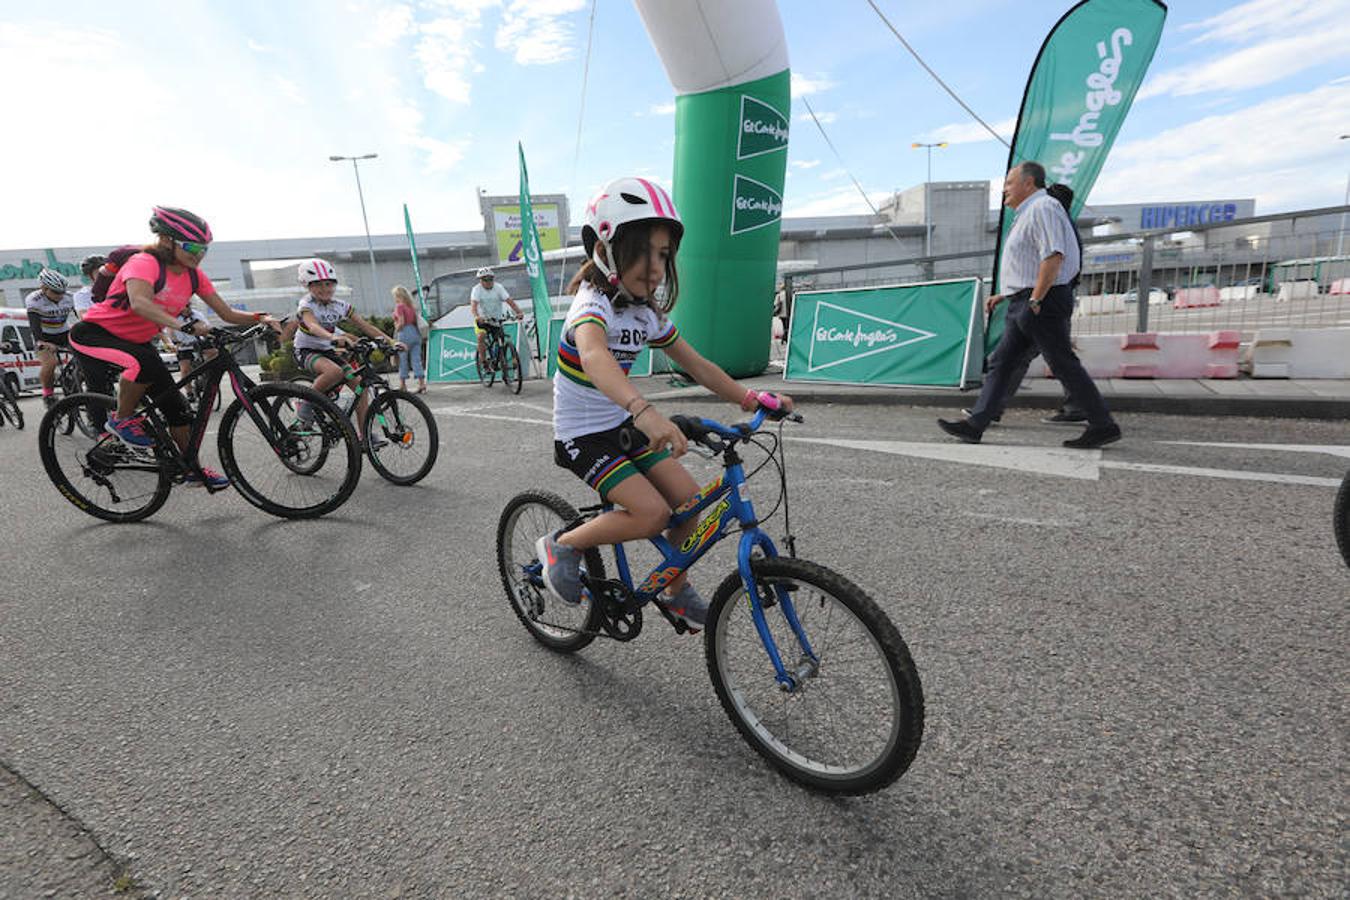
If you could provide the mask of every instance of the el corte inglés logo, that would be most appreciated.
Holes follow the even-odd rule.
[[[731,234],[737,234],[753,230],[778,222],[782,214],[782,196],[776,191],[767,185],[742,175],[737,174],[734,181],[732,221]]]
[[[742,95],[737,160],[787,149],[789,134],[789,120],[775,108],[751,96]]]

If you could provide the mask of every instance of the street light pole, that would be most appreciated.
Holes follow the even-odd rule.
[[[1340,227],[1338,234],[1337,251],[1337,256],[1343,256],[1343,247],[1346,230],[1346,213],[1342,212]],[[1350,172],[1347,172],[1346,190],[1343,205],[1350,206]],[[1350,139],[1350,134],[1343,134],[1339,136],[1338,140],[1346,140]]]
[[[915,142],[911,144],[912,149],[924,148],[927,152],[927,177],[925,183],[925,256],[931,256],[931,237],[932,233],[931,214],[931,188],[932,176],[931,172],[932,152],[933,148],[944,148],[948,146],[948,142],[929,143]]]
[[[368,249],[372,283],[372,291],[370,297],[370,303],[375,303],[378,290],[378,280],[375,257],[373,247],[359,174],[358,161],[378,158],[378,154],[371,153],[360,156],[350,157],[335,155],[330,155],[330,161],[351,161],[357,185]]]

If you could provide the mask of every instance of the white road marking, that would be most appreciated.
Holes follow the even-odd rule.
[[[1157,443],[1208,447],[1259,450],[1268,450],[1294,452],[1319,453],[1350,459],[1350,446],[1334,445],[1310,445],[1214,442],[1192,441],[1161,441]]]
[[[543,420],[466,411],[458,408],[439,407],[432,410],[436,415],[453,416],[464,416],[492,420],[514,422],[537,425],[553,426],[552,420]]]
[[[1076,451],[1054,447],[978,445],[950,443],[830,439],[794,437],[791,441],[817,444],[964,464],[1009,469],[1031,474],[1047,475],[1083,480],[1099,480],[1102,468],[1126,471],[1322,487],[1339,487],[1340,479],[1277,473],[1128,462],[1102,458],[1101,450]]]
[[[1341,479],[1286,474],[1180,466],[1126,462],[1111,460],[1104,460],[1099,464],[1103,468],[1145,472],[1159,474],[1171,474],[1225,479],[1339,488]]]
[[[894,441],[831,439],[794,437],[788,440],[943,461],[1015,470],[1020,472],[1088,480],[1099,480],[1098,464],[1101,454],[1100,450],[1079,451],[1049,447]]]

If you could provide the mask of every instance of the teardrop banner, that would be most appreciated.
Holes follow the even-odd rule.
[[[737,378],[759,374],[767,367],[783,202],[790,120],[790,74],[782,25],[775,0],[701,0],[698,16],[690,16],[686,0],[636,0],[636,5],[676,91],[674,198],[686,230],[677,257],[681,293],[672,316],[684,337],[700,353]]]

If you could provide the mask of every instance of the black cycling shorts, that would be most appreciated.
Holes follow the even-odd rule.
[[[43,332],[38,337],[38,341],[47,343],[66,348],[69,348],[69,342],[70,330],[54,334]]]
[[[571,471],[599,493],[603,500],[616,485],[632,476],[645,473],[671,455],[668,449],[653,451],[647,447],[647,437],[634,426],[631,417],[613,429],[580,436],[567,441],[555,441],[555,463]],[[638,443],[626,453],[619,442],[619,432],[628,428]]]

